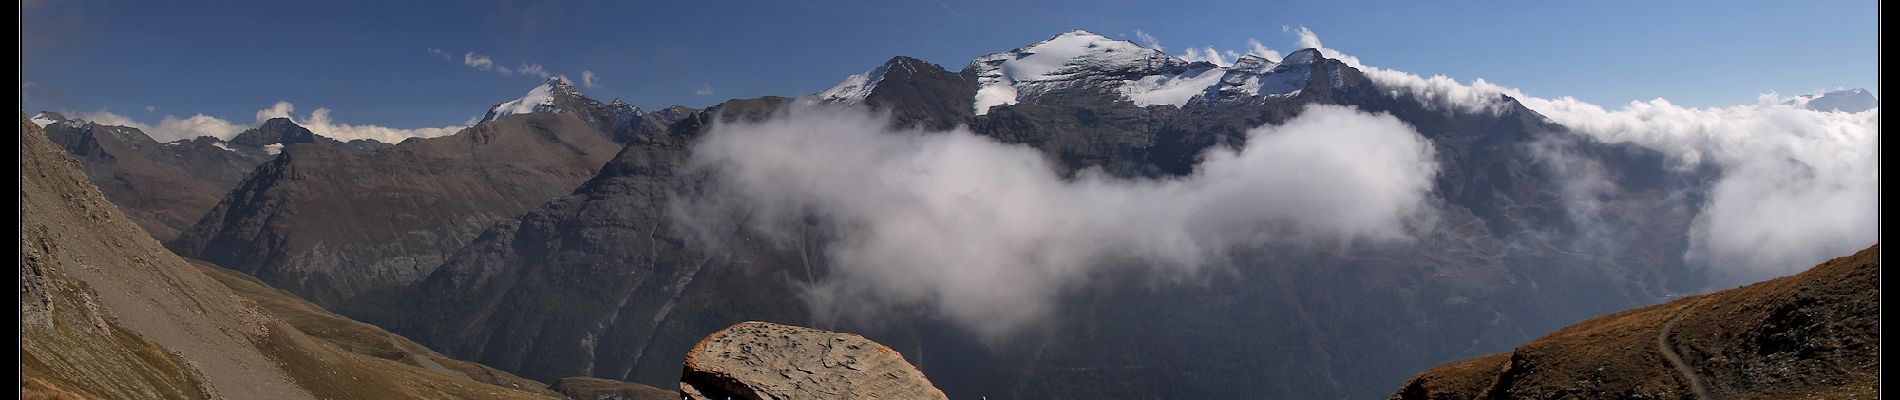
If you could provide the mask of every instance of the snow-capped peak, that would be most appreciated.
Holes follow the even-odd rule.
[[[858,104],[863,102],[883,79],[889,67],[888,63],[863,73],[851,75],[841,82],[825,90],[812,95],[809,101],[822,103],[845,104]]]
[[[1263,57],[1250,54],[1241,56],[1228,68],[1233,71],[1255,74],[1261,74],[1271,69],[1276,63]]]
[[[1857,113],[1878,107],[1878,100],[1871,92],[1863,88],[1856,88],[1852,89],[1837,90],[1815,95],[1806,95],[1800,96],[1783,104],[1787,104],[1818,111],[1828,112],[1832,111],[1852,113]]]
[[[1010,51],[992,54],[977,59],[973,64],[994,67],[990,69],[980,69],[978,77],[983,84],[1029,82],[1055,79],[1081,72],[1115,70],[1173,62],[1185,63],[1160,51],[1146,48],[1129,41],[1112,39],[1083,30],[1073,30],[1043,41]]]
[[[30,120],[41,127],[45,127],[64,119],[56,113],[44,112],[40,112],[31,117]]]
[[[483,120],[490,121],[509,115],[539,112],[558,112],[557,97],[576,98],[581,94],[564,77],[556,76],[548,79],[528,92],[521,98],[496,105],[487,114]]]
[[[44,128],[51,127],[52,124],[63,123],[73,127],[83,127],[93,122],[77,118],[67,117],[60,113],[51,111],[42,111],[29,118],[34,123]]]
[[[979,89],[974,99],[975,113],[983,116],[992,106],[1014,104],[1055,90],[1090,89],[1101,92],[1116,93],[1140,106],[1159,105],[1182,105],[1222,79],[1226,69],[1210,64],[1189,62],[1126,40],[1113,39],[1083,30],[1072,30],[1021,48],[979,57],[966,69],[975,73]]]

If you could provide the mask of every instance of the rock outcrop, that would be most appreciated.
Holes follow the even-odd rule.
[[[686,399],[828,399],[851,398],[908,399],[947,399],[945,395],[896,351],[858,335],[761,322],[743,322],[714,333],[701,340],[685,357],[679,392]]]

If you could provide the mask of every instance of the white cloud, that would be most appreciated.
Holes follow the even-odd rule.
[[[453,126],[401,129],[370,125],[354,125],[332,121],[328,108],[318,108],[305,118],[294,117],[295,105],[286,101],[280,101],[254,113],[254,120],[249,124],[241,124],[202,114],[180,119],[168,114],[155,124],[143,123],[122,115],[106,111],[69,113],[81,119],[107,125],[129,126],[140,130],[161,143],[210,135],[224,141],[271,118],[289,118],[315,133],[338,140],[372,139],[388,143],[396,143],[411,137],[434,137],[450,135],[468,126]]]
[[[698,96],[712,96],[714,93],[714,91],[710,84],[702,83],[703,84],[694,89],[694,94]]]
[[[478,70],[486,71],[493,70],[496,65],[490,57],[470,51],[465,54],[463,60],[463,64]]]
[[[1274,62],[1278,62],[1284,58],[1282,53],[1267,47],[1258,40],[1253,38],[1248,38],[1248,50],[1247,54],[1258,56]]]
[[[523,63],[513,71],[521,75],[538,77],[544,79],[553,75],[544,69],[540,64],[527,63]]]
[[[331,110],[324,108],[316,108],[305,121],[299,121],[299,124],[317,134],[343,141],[362,139],[371,139],[386,143],[398,143],[409,138],[419,137],[424,138],[444,136],[458,132],[468,126],[454,126],[411,128],[407,129],[391,128],[373,125],[354,125],[332,121],[330,116]]]
[[[518,63],[516,67],[510,68],[499,62],[494,61],[492,57],[471,51],[464,54],[462,64],[471,68],[482,71],[492,71],[504,76],[516,76],[533,77],[539,79],[545,79],[555,75],[541,64],[526,61]],[[443,56],[445,60],[449,59],[447,53],[435,48],[429,48],[429,53]]]
[[[144,108],[147,113],[151,113],[155,112],[156,108],[155,106],[151,105],[146,105]]]
[[[1143,45],[1148,48],[1165,52],[1165,50],[1154,36],[1142,30],[1138,29],[1135,32],[1138,39],[1141,40]]]
[[[873,318],[890,308],[925,307],[980,334],[995,338],[1049,316],[1056,295],[1113,265],[1146,266],[1157,276],[1186,277],[1222,263],[1231,250],[1273,244],[1344,247],[1406,241],[1433,216],[1427,200],[1437,163],[1429,143],[1397,118],[1336,106],[1313,106],[1285,124],[1252,129],[1244,149],[1215,148],[1207,152],[1193,174],[1175,179],[1122,179],[1088,170],[1066,179],[1040,152],[1025,146],[1000,143],[960,128],[947,132],[891,131],[888,119],[860,110],[796,108],[766,122],[718,124],[695,146],[689,166],[716,177],[707,192],[675,200],[676,217],[697,232],[731,232],[743,217],[743,228],[788,244],[809,220],[820,221],[829,238],[824,252],[833,272],[803,291],[815,316],[850,315]]]
[[[1683,107],[1662,99],[1631,102],[1613,110],[1569,97],[1541,98],[1479,79],[1467,85],[1445,76],[1421,77],[1411,73],[1362,65],[1358,58],[1318,46],[1325,55],[1354,66],[1396,96],[1410,96],[1447,112],[1498,112],[1506,106],[1505,95],[1577,133],[1605,142],[1628,142],[1663,151],[1686,167],[1713,163],[1721,172],[1690,229],[1690,252],[1683,257],[1692,264],[1710,268],[1719,281],[1751,281],[1795,272],[1829,258],[1847,254],[1878,241],[1877,108],[1856,114],[1814,111],[1780,103],[1788,100],[1770,92],[1754,105],[1703,108]],[[1565,182],[1572,209],[1591,210],[1593,199],[1605,191],[1587,164],[1567,167],[1576,182]],[[1321,46],[1317,34],[1301,26],[1299,33],[1301,45]],[[1544,162],[1563,163],[1565,158],[1545,155]]]
[[[448,53],[441,49],[437,48],[429,48],[425,50],[430,54],[438,56],[445,61],[452,61],[452,56]]]
[[[582,70],[582,82],[584,87],[589,88],[597,88],[598,84],[597,75],[590,70]]]
[[[1325,48],[1316,33],[1304,26],[1300,26],[1297,30],[1298,39],[1297,44],[1300,49],[1315,48]]]
[[[1185,53],[1181,58],[1187,61],[1206,61],[1222,67],[1230,66],[1232,63],[1230,60],[1224,59],[1221,52],[1209,46],[1204,48],[1188,48]]]
[[[274,118],[292,118],[292,113],[295,108],[293,104],[287,101],[278,101],[269,107],[258,111],[254,114],[255,122],[260,124],[265,121]]]
[[[1250,37],[1245,54],[1235,50],[1219,50],[1212,46],[1194,47],[1187,48],[1180,58],[1187,61],[1206,61],[1224,67],[1230,66],[1243,55],[1254,55],[1276,62],[1284,58],[1281,53],[1267,47],[1258,40]],[[1135,34],[1144,42],[1146,47],[1165,52],[1155,37],[1138,29]]]
[[[1722,171],[1690,232],[1691,246],[1688,261],[1732,274],[1736,281],[1749,281],[1797,272],[1826,259],[1851,253],[1878,240],[1877,109],[1856,114],[1820,112],[1777,104],[1707,108],[1680,107],[1662,99],[1632,102],[1615,111],[1567,97],[1554,99],[1519,97],[1531,108],[1576,131],[1607,142],[1630,142],[1667,152],[1686,165],[1713,163]]]
[[[69,113],[77,118],[105,125],[116,125],[137,128],[157,141],[164,142],[195,138],[199,136],[211,136],[223,139],[228,139],[249,127],[199,113],[182,119],[168,114],[155,124],[141,123],[123,115],[101,110],[102,111]]]

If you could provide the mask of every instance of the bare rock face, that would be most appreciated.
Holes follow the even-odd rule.
[[[848,398],[915,399],[948,399],[926,377],[894,350],[858,335],[761,322],[743,322],[714,333],[701,340],[685,357],[679,393],[686,399],[825,399]]]

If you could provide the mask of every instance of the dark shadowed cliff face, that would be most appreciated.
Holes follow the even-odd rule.
[[[380,144],[368,141],[345,144],[316,135],[284,118],[273,119],[256,128],[241,133],[227,142],[209,136],[160,144],[136,128],[98,124],[49,112],[40,114],[34,121],[45,123],[44,130],[51,140],[80,162],[87,175],[95,181],[108,198],[154,237],[162,241],[173,239],[215,205],[224,193],[237,186],[256,166],[272,159],[284,145],[296,143],[321,143],[327,146],[370,148]]]
[[[1308,51],[1294,64],[1254,70],[1236,80],[1273,78],[1285,95],[1257,96],[1217,91],[1177,105],[1136,106],[1090,78],[1058,82],[974,116],[972,98],[981,67],[956,74],[902,57],[862,78],[860,103],[892,113],[895,125],[970,126],[979,135],[1035,148],[1069,173],[1092,167],[1120,177],[1168,177],[1188,174],[1206,149],[1240,145],[1251,127],[1288,121],[1311,104],[1339,104],[1398,117],[1430,141],[1440,166],[1431,190],[1439,220],[1410,244],[1356,248],[1346,253],[1271,247],[1240,250],[1227,271],[1200,281],[1159,283],[1144,274],[1113,270],[1063,295],[1055,319],[999,343],[982,343],[960,327],[924,313],[868,316],[877,323],[821,326],[860,332],[907,354],[951,396],[1002,398],[1374,398],[1415,370],[1446,360],[1497,351],[1587,316],[1649,303],[1697,284],[1680,264],[1692,210],[1707,177],[1702,172],[1670,170],[1661,154],[1635,146],[1603,144],[1564,131],[1510,100],[1499,112],[1474,114],[1440,110],[1377,86],[1349,66]],[[693,142],[715,119],[758,118],[778,109],[774,100],[732,101],[676,124],[667,134],[638,138],[574,192],[485,231],[418,283],[349,304],[347,311],[454,354],[543,380],[581,374],[664,386],[678,377],[674,364],[700,336],[739,321],[758,320],[815,326],[798,286],[826,279],[825,234],[818,225],[789,244],[732,232],[715,251],[680,234],[669,214],[673,194],[695,190],[707,177],[681,173]],[[1596,162],[1619,192],[1600,212],[1582,219],[1566,208],[1563,181],[1539,153],[1552,151]],[[1591,235],[1593,225],[1640,226],[1610,235]],[[1186,63],[1158,73],[1206,73]]]
[[[489,226],[512,218],[568,191],[596,174],[600,166],[624,146],[615,138],[655,129],[674,113],[651,115],[620,104],[604,105],[582,96],[563,81],[552,80],[535,90],[543,97],[506,103],[491,112],[491,119],[451,136],[411,140],[383,149],[368,151],[331,147],[294,145],[282,156],[261,167],[170,246],[181,253],[247,273],[326,306],[362,292],[409,283],[424,277]],[[545,101],[510,109],[510,103]]]
[[[1420,373],[1407,382],[1392,399],[1623,398],[1837,399],[1876,398],[1878,381],[1879,247],[1875,246],[1847,257],[1834,259],[1798,275],[1598,317],[1565,328],[1510,351],[1447,364]]]

